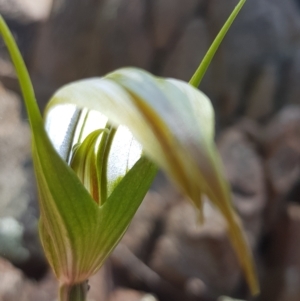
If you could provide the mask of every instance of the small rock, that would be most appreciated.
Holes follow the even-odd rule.
[[[155,297],[150,294],[148,294],[133,290],[129,289],[116,289],[112,294],[109,300],[110,301],[158,301]]]
[[[269,116],[275,109],[275,97],[277,92],[277,88],[279,83],[278,70],[278,62],[272,62],[260,67],[259,73],[252,84],[252,88],[246,105],[245,115],[253,119],[258,120],[264,119]]]
[[[28,182],[23,166],[30,156],[30,147],[29,128],[27,123],[23,122],[20,118],[20,100],[13,94],[7,91],[0,85],[0,93],[1,97],[0,102],[0,146],[0,164],[1,168],[0,181],[1,190],[0,205],[0,217],[9,216],[13,216],[19,218],[29,203],[29,195],[26,186]]]
[[[29,251],[23,247],[23,240],[22,242],[23,234],[23,226],[16,220],[10,217],[7,217],[0,219],[0,255],[15,263],[21,263],[29,259]]]
[[[0,247],[1,256],[6,256],[14,263],[20,265],[28,263],[33,259],[37,261],[35,265],[30,264],[30,271],[35,270],[34,266],[38,269],[43,266],[45,269],[45,263],[43,254],[38,237],[37,223],[38,217],[37,201],[33,171],[30,155],[30,136],[28,123],[21,120],[21,105],[20,101],[15,94],[7,91],[0,84],[0,164],[1,168],[0,179],[0,218],[1,222]]]
[[[216,301],[246,301],[244,300],[238,299],[234,299],[226,296],[223,296],[217,299],[219,300]]]
[[[100,50],[101,55],[98,59],[99,64],[98,67],[102,69],[105,73],[124,66],[134,66],[145,69],[149,69],[152,59],[153,51],[149,35],[147,31],[145,18],[148,8],[145,0],[115,0],[113,1],[107,1],[103,6],[99,15],[99,23],[97,27],[99,37],[106,43],[100,43],[97,52],[98,54]]]
[[[208,294],[207,289],[207,287],[201,279],[197,278],[191,278],[187,280],[185,286],[185,290],[188,295],[195,297],[199,297],[204,296]]]
[[[22,293],[26,290],[28,298],[23,301],[31,301],[35,300],[42,301],[57,301],[58,299],[58,283],[52,272],[49,271],[40,281],[36,282],[28,280],[26,280],[25,288],[22,292]],[[14,300],[18,301],[19,299]]]
[[[290,105],[283,108],[268,124],[265,129],[264,133],[265,149],[267,157],[272,153],[277,146],[281,144],[283,139],[290,144],[294,146],[295,149],[300,149],[300,143],[299,139],[300,109],[300,105]]]
[[[263,161],[256,149],[255,145],[242,130],[236,127],[233,127],[223,131],[218,139],[218,147],[224,166],[226,176],[231,186],[232,190],[233,202],[238,212],[242,219],[248,239],[252,247],[255,248],[262,231],[263,221],[263,215],[267,201],[265,176],[263,166]],[[245,122],[243,127],[246,129]]]
[[[205,54],[209,47],[208,35],[208,31],[207,26],[203,19],[199,18],[194,18],[189,21],[182,34],[178,40],[175,46],[171,51],[165,62],[164,67],[162,72],[163,76],[172,76],[172,77],[188,81],[192,76]]]
[[[37,1],[33,0],[0,0],[0,9],[1,13],[7,18],[16,20],[25,24],[31,22],[35,22],[39,21],[44,20],[48,17],[50,13],[53,0],[41,0]]]
[[[54,278],[52,274],[48,274],[44,279],[39,282],[34,282],[27,279],[25,277],[21,271],[2,258],[0,258],[0,301],[30,301],[34,300],[45,301],[55,301],[58,293],[57,281]]]
[[[276,225],[268,240],[268,246],[265,255],[266,263],[264,281],[261,287],[262,289],[261,300],[288,301],[298,301],[300,293],[300,262],[299,258],[300,246],[300,206],[297,204],[289,204],[278,220]]]
[[[151,252],[151,246],[156,238],[154,234],[159,235],[159,226],[164,215],[166,211],[168,204],[160,195],[154,192],[148,192],[132,221],[121,242],[128,247],[135,255],[141,259],[147,259],[149,256],[149,252]]]
[[[208,202],[204,202],[204,211],[205,223],[200,226],[194,208],[185,201],[175,205],[167,214],[165,231],[156,244],[149,266],[165,279],[177,287],[186,288],[189,295],[197,293],[202,294],[198,298],[216,297],[221,294],[227,294],[231,292],[235,289],[240,279],[241,273],[237,260],[229,241],[226,230],[226,222],[217,210],[212,207]],[[199,279],[197,283],[200,281],[204,283],[202,288],[193,289],[194,285],[191,285],[191,279]]]
[[[266,158],[266,172],[270,185],[271,198],[266,212],[271,222],[276,223],[276,218],[282,209],[286,201],[297,201],[298,197],[293,192],[300,184],[299,180],[300,176],[300,105],[291,105],[282,109],[269,123],[263,132],[264,149]]]
[[[111,257],[111,261],[113,265],[116,272],[116,282],[121,286],[132,286],[138,288],[142,290],[146,288],[150,291],[155,292],[156,295],[162,298],[163,301],[164,299],[178,301],[184,300],[189,301],[191,300],[188,297],[180,287],[175,286],[166,280],[153,270],[146,264],[133,254],[124,244],[120,243],[116,248],[113,253]]]
[[[300,51],[298,47],[297,47],[289,63],[289,67],[287,71],[285,73],[286,79],[287,77],[285,91],[286,89],[286,103],[291,104],[299,104],[300,98],[300,89],[298,79],[300,75]]]
[[[0,181],[1,190],[0,205],[0,217],[8,216],[20,217],[22,213],[27,207],[29,200],[29,195],[26,189],[28,182],[23,166],[29,158],[30,154],[30,146],[29,129],[28,124],[22,121],[20,117],[20,100],[13,94],[7,91],[0,85],[0,93],[1,97],[0,102],[0,146],[0,164],[1,168]]]
[[[186,25],[187,21],[189,21],[195,13],[198,6],[200,6],[203,1],[195,0],[190,0],[182,2],[181,0],[155,0],[151,2],[152,6],[152,15],[154,31],[154,43],[156,48],[163,48],[167,46],[171,43],[174,38],[178,37],[181,31]],[[201,38],[201,32],[198,37]]]
[[[27,295],[25,291],[24,292],[25,285],[25,281],[23,276],[21,272],[15,268],[8,262],[0,258],[0,280],[1,278],[0,285],[0,300],[7,301],[16,301],[18,300],[27,301],[26,295]],[[20,299],[20,295],[22,291],[22,299]]]

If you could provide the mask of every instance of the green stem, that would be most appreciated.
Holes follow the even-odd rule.
[[[78,284],[72,285],[68,285],[64,284],[60,286],[59,291],[59,293],[60,301],[86,301],[86,298],[88,290],[88,283],[86,280],[85,282]]]
[[[246,1],[247,0],[240,0],[238,4],[233,11],[220,31],[207,52],[196,71],[189,82],[192,86],[197,87],[199,86],[202,79],[206,72],[206,71],[210,64],[224,37],[231,26],[236,17]]]

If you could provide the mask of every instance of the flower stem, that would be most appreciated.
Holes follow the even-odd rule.
[[[73,285],[68,285],[64,284],[60,286],[59,293],[60,301],[86,301],[86,298],[89,286],[87,281],[85,281],[85,282]]]

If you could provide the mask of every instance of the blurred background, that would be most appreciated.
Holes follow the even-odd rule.
[[[242,220],[247,238],[255,256],[262,292],[258,298],[251,298],[236,258],[226,235],[226,226],[220,214],[205,203],[205,224],[198,226],[193,209],[166,179],[163,174],[159,174],[122,241],[103,269],[90,280],[89,301],[224,301],[223,295],[245,300],[274,301],[300,301],[300,0],[248,0],[219,49],[200,87],[212,99],[217,115],[217,143],[232,190],[234,205]],[[65,83],[86,77],[101,76],[122,66],[136,66],[147,70],[156,75],[189,80],[209,46],[238,1],[230,0],[0,0],[0,10],[14,34],[30,72],[40,106],[42,110],[53,92]],[[56,282],[49,270],[39,242],[37,230],[38,215],[37,198],[30,151],[30,133],[16,77],[2,41],[0,45],[0,301],[55,301],[57,293]]]

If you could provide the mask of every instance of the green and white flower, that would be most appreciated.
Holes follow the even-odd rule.
[[[207,96],[194,87],[198,85],[218,46],[245,1],[241,0],[216,39],[190,83],[177,80],[156,77],[145,71],[135,68],[124,68],[111,73],[101,78],[86,79],[66,85],[56,92],[48,104],[43,120],[37,105],[32,86],[26,68],[12,37],[2,18],[0,20],[0,31],[8,48],[17,71],[27,110],[32,132],[32,152],[39,194],[40,216],[40,236],[48,260],[60,284],[60,300],[85,300],[87,279],[99,269],[122,237],[151,184],[158,168],[162,169],[181,190],[199,213],[200,221],[202,217],[202,197],[206,196],[222,214],[228,223],[228,233],[243,269],[252,292],[257,294],[258,288],[252,257],[242,232],[239,220],[232,206],[228,185],[223,176],[222,165],[214,143],[214,112],[210,101]]]

